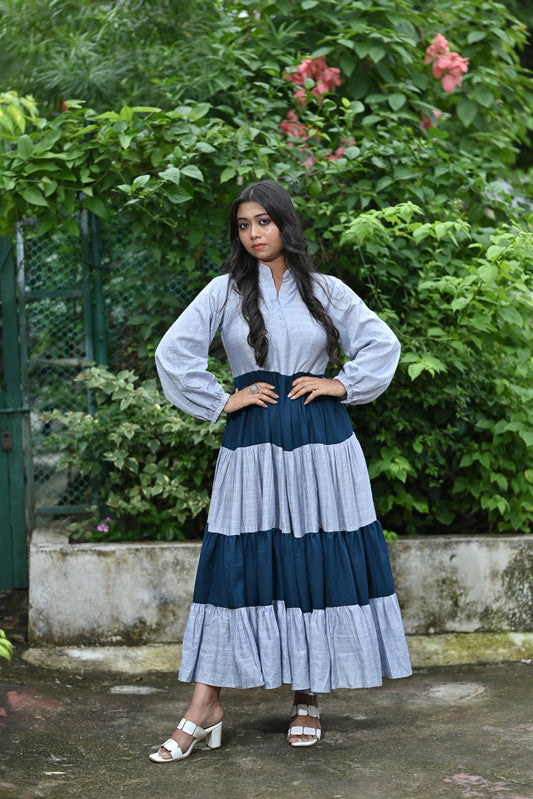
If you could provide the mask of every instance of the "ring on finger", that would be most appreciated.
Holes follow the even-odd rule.
[[[257,383],[248,387],[248,393],[252,394],[256,394],[259,393],[260,389],[260,387]]]

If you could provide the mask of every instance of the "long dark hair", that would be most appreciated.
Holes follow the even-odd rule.
[[[230,273],[230,280],[242,298],[242,314],[249,326],[248,343],[254,349],[256,362],[261,368],[265,363],[268,352],[268,342],[264,320],[259,307],[258,261],[245,250],[240,240],[237,219],[238,208],[243,202],[254,201],[262,206],[279,229],[285,255],[301,296],[311,314],[327,333],[327,350],[330,360],[341,368],[339,332],[313,291],[313,277],[317,272],[310,258],[307,243],[302,233],[298,216],[289,195],[281,185],[272,180],[266,180],[248,185],[242,190],[232,205],[230,213],[230,233],[231,251],[223,266]]]

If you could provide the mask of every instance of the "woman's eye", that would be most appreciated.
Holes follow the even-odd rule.
[[[247,227],[247,223],[241,222],[239,225],[239,230],[245,230]]]
[[[267,225],[270,223],[270,219],[268,218],[262,218],[260,221],[260,225]]]

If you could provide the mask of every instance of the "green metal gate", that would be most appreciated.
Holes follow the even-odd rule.
[[[17,307],[16,277],[12,240],[8,237],[0,237],[0,302],[1,306],[0,393],[0,590],[25,589],[28,584],[26,523],[26,487],[29,483],[25,470],[24,456],[28,433],[28,420],[29,408],[25,406],[22,388]]]
[[[176,307],[184,307],[192,296],[187,274],[178,268],[161,268],[162,253],[152,250],[144,235],[123,223],[118,214],[103,223],[83,208],[70,225],[59,225],[49,232],[39,233],[39,219],[24,219],[16,228],[16,268],[13,262],[12,239],[2,239],[2,316],[3,344],[0,361],[0,433],[5,433],[0,454],[0,590],[27,584],[26,534],[37,526],[61,525],[65,518],[85,513],[93,501],[94,491],[75,469],[68,471],[59,467],[66,430],[49,417],[52,410],[93,412],[92,399],[76,376],[89,364],[108,365],[111,370],[133,369],[140,377],[153,376],[154,366],[150,352],[139,353],[138,328],[146,323],[151,331],[156,313],[161,335]]]
[[[99,257],[100,238],[96,219],[85,209],[79,215],[80,235],[74,235],[62,227],[46,235],[39,234],[37,220],[26,220],[17,226],[17,242],[18,292],[23,390],[27,395],[30,407],[31,472],[33,478],[30,493],[30,504],[39,524],[47,524],[52,519],[84,512],[87,506],[87,483],[74,471],[67,471],[57,468],[62,449],[57,436],[61,432],[48,417],[51,410],[91,412],[91,398],[75,378],[90,363],[107,363],[107,337],[105,304],[103,299]]]

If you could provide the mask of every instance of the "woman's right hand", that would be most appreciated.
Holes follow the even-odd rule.
[[[258,405],[265,408],[270,404],[276,404],[279,395],[275,393],[275,386],[262,382],[257,382],[241,390],[238,389],[231,395],[223,409],[227,413],[231,413],[251,405]]]

